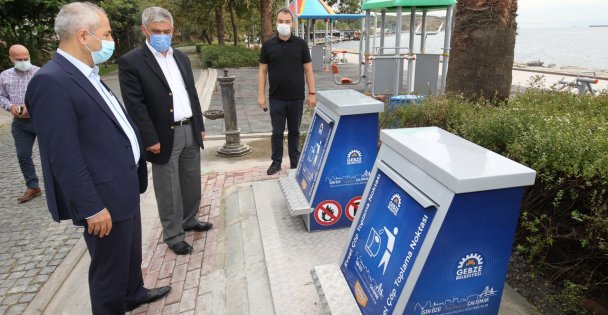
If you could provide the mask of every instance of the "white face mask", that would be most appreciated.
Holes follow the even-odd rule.
[[[291,34],[291,24],[277,23],[277,30],[280,36],[287,36]]]
[[[15,69],[24,72],[28,71],[31,67],[32,65],[29,59],[25,61],[14,61],[15,65]]]

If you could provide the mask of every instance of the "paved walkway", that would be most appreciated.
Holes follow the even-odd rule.
[[[0,314],[21,314],[54,272],[75,244],[82,236],[82,229],[73,226],[71,222],[66,221],[59,224],[52,220],[48,211],[44,195],[22,204],[18,203],[17,198],[23,194],[26,188],[24,180],[18,164],[13,138],[11,134],[11,118],[4,115],[2,120],[5,124],[0,124],[0,178]],[[33,157],[37,173],[41,181],[41,186],[44,190],[42,181],[38,148],[35,144]]]

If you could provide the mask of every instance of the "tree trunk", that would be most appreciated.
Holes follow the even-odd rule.
[[[459,0],[456,6],[455,21],[451,44],[450,59],[446,85],[446,92],[458,93],[469,99],[476,99],[481,97],[496,102],[507,100],[510,95],[516,31],[517,0]]]
[[[233,38],[234,46],[238,46],[238,28],[236,22],[234,10],[235,3],[234,5],[234,0],[230,0],[229,2],[228,0],[228,5],[230,16],[231,23],[233,31]]]
[[[272,25],[273,17],[271,11],[272,0],[260,0],[261,24],[262,29],[261,30],[261,43],[263,43],[269,39],[273,37],[273,29]]]
[[[215,11],[215,19],[217,36],[219,45],[225,45],[225,31],[224,27],[223,8],[223,4],[222,6],[221,4],[216,6]]]

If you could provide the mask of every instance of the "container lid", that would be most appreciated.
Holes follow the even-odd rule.
[[[384,103],[373,98],[351,89],[346,89],[342,90],[332,90],[318,91],[317,96],[317,101],[323,104],[340,116],[346,115],[350,115],[382,112],[384,109]]]
[[[455,193],[460,193],[498,189],[514,187],[529,186],[534,184],[536,172],[534,170],[437,127],[424,127],[420,128],[390,129],[381,131],[380,138],[383,144],[388,146]]]

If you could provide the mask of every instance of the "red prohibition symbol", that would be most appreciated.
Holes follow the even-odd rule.
[[[353,221],[358,209],[361,200],[361,196],[357,196],[357,197],[352,198],[347,204],[345,208],[345,213],[349,220]]]
[[[338,202],[331,200],[327,200],[318,204],[318,205],[315,209],[314,215],[315,221],[319,224],[323,226],[329,226],[335,224],[340,218],[342,213],[342,209]]]

